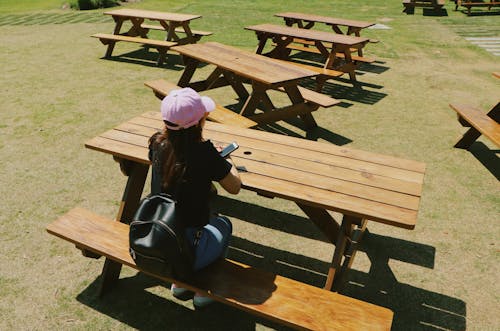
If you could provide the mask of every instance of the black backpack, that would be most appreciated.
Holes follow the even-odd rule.
[[[175,209],[176,202],[172,197],[166,194],[154,194],[143,199],[130,225],[129,237],[130,249],[130,253],[137,266],[146,271],[180,280],[185,280],[190,278],[193,272],[194,254],[191,247],[185,238],[184,229]]]
[[[160,193],[161,181],[161,166],[164,155],[164,149],[154,141],[155,135],[151,140],[149,156],[152,162],[152,191],[151,195],[143,199],[130,225],[129,235],[130,253],[137,266],[144,270],[160,275],[169,276],[179,280],[189,279],[193,275],[194,253],[193,249],[186,239],[183,223],[176,211],[176,202],[175,197],[164,193]]]

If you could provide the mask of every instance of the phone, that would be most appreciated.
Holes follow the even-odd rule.
[[[225,147],[220,153],[220,155],[224,158],[226,157],[240,146],[235,142],[232,142],[232,143]]]

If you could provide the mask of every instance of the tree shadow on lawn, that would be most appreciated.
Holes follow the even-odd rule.
[[[461,300],[398,282],[389,265],[389,260],[393,259],[433,269],[434,265],[435,248],[430,246],[366,232],[359,249],[368,256],[371,266],[368,274],[354,269],[349,272],[347,282],[339,293],[358,299],[391,309],[394,313],[393,330],[449,329],[462,330],[466,328],[466,304]],[[150,330],[166,328],[184,330],[254,330],[256,322],[278,330],[289,330],[287,328],[242,312],[226,305],[216,304],[204,311],[196,312],[196,319],[191,309],[175,302],[152,293],[146,289],[160,285],[169,288],[167,284],[139,273],[134,276],[120,279],[116,288],[101,299],[97,298],[100,276],[76,297],[78,301],[98,311],[137,329]],[[259,244],[246,239],[234,236],[231,240],[228,258],[321,288],[325,281],[329,263],[314,258]],[[220,196],[215,203],[215,207],[224,210],[224,214],[262,226],[312,239],[326,241],[323,237],[307,218]]]

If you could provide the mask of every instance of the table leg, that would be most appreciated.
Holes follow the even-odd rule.
[[[352,265],[359,245],[365,232],[368,221],[365,219],[361,221],[361,226],[359,226],[353,230],[351,240],[347,246],[344,255],[344,261],[340,271],[334,282],[333,287],[334,289],[339,290],[342,286],[346,279],[346,276]]]
[[[252,91],[250,95],[247,99],[240,112],[240,116],[241,115],[248,117],[253,114],[261,102],[264,98],[268,98],[266,93],[267,87],[252,81]]]
[[[260,33],[256,32],[256,34],[258,41],[258,45],[256,49],[256,54],[262,54],[262,52],[264,49],[268,39],[269,39],[270,36],[269,35],[264,33]]]
[[[143,38],[147,38],[147,32],[148,30],[141,27],[141,25],[144,21],[144,19],[142,18],[132,18],[130,19],[133,25],[127,33],[128,36],[133,36],[131,37],[139,36]]]
[[[305,101],[300,92],[298,89],[297,85],[290,85],[285,87],[285,90],[291,101],[293,105],[303,104],[306,102]],[[299,116],[305,124],[308,129],[313,128],[318,126],[314,118],[311,113],[312,111],[317,109],[318,107],[314,108],[311,108],[311,112],[304,113],[299,115]]]
[[[349,27],[347,31],[347,35],[349,35],[353,34],[358,37],[360,37],[360,28],[350,27]],[[364,56],[363,55],[363,53],[362,48],[358,48],[358,52],[357,52],[360,57]]]
[[[115,26],[113,34],[117,35],[120,34],[120,31],[123,24],[124,19],[120,17],[113,17],[113,18],[115,22]],[[111,56],[114,49],[116,42],[110,42],[108,45],[105,55],[106,58],[112,57]]]
[[[181,77],[180,78],[177,85],[181,87],[187,87],[189,84],[197,67],[200,62],[198,60],[188,57],[184,56],[183,59],[186,66]]]
[[[242,100],[246,100],[249,96],[249,94],[247,90],[244,86],[240,78],[232,72],[224,70],[223,74],[225,78],[239,97],[241,101]]]
[[[339,233],[340,227],[336,220],[324,209],[313,207],[296,202],[298,206],[309,218],[320,230],[327,238],[332,244],[335,244]]]
[[[142,164],[122,159],[116,159],[120,163],[120,167],[122,171],[128,178],[121,202],[119,211],[115,220],[125,223],[129,223],[133,218],[133,216],[139,205],[147,175],[149,169],[149,165]],[[110,290],[119,277],[122,264],[107,258],[106,259],[101,275],[101,284],[99,292],[100,297]]]
[[[340,229],[336,240],[334,253],[331,264],[329,268],[327,279],[325,283],[324,289],[332,290],[336,277],[340,277],[341,271],[340,269],[342,258],[345,254],[348,241],[350,241],[352,237],[353,225],[356,224],[361,224],[362,220],[360,218],[352,216],[344,215]]]

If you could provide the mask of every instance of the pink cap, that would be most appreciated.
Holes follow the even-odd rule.
[[[163,120],[170,122],[173,126],[166,122],[167,129],[176,130],[185,129],[195,125],[202,119],[206,112],[210,112],[215,109],[215,103],[211,98],[204,96],[200,96],[196,91],[191,88],[183,88],[181,89],[173,90],[161,101],[161,111]]]

